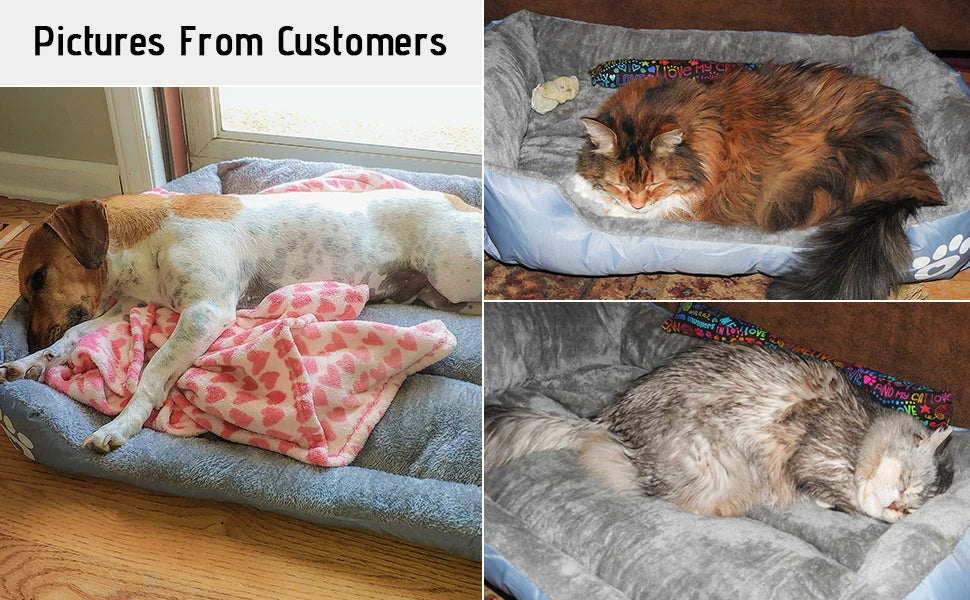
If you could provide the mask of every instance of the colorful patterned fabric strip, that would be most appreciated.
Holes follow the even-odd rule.
[[[737,68],[754,69],[759,64],[751,63],[733,63],[699,60],[635,59],[620,59],[607,61],[596,66],[588,71],[592,84],[610,88],[616,88],[636,79],[659,77],[665,79],[691,78],[702,81],[711,79]]]
[[[738,69],[752,70],[762,65],[757,63],[723,62],[693,59],[689,60],[649,59],[628,58],[603,62],[588,71],[592,84],[608,88],[617,88],[633,80],[658,77],[667,80],[686,78],[702,81],[711,80],[725,73]],[[852,73],[851,66],[843,66],[845,73]],[[775,66],[768,63],[768,67]]]
[[[951,392],[901,380],[895,377],[852,363],[840,360],[830,355],[790,343],[759,327],[702,304],[692,303],[683,303],[673,316],[662,324],[662,328],[669,333],[677,333],[720,342],[759,345],[775,349],[782,349],[829,362],[846,374],[852,382],[871,393],[883,405],[908,413],[932,428],[947,427],[953,411],[953,400]]]

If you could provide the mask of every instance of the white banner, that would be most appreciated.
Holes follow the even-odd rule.
[[[390,1],[378,0],[295,2],[215,2],[175,0],[152,4],[127,2],[45,2],[21,3],[4,11],[4,36],[0,36],[0,56],[4,57],[0,85],[190,86],[195,85],[480,85],[482,80],[483,12],[481,1],[445,0]]]

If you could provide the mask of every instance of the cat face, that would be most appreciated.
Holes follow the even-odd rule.
[[[635,131],[627,132],[621,127],[612,128],[601,122],[590,118],[582,118],[589,137],[580,153],[577,163],[577,173],[595,188],[606,193],[621,206],[631,212],[651,213],[657,218],[679,218],[690,221],[698,194],[702,193],[698,159],[684,141],[685,132],[674,124],[664,124],[655,135],[642,140]]]
[[[868,515],[891,523],[916,510],[931,498],[947,490],[953,478],[952,459],[945,451],[952,429],[938,429],[929,435],[921,433],[903,437],[890,443],[876,465],[859,465],[858,498],[862,510]]]

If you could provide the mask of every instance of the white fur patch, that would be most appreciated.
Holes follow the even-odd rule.
[[[604,211],[608,210],[609,208],[617,205],[615,199],[607,193],[601,190],[594,188],[590,182],[578,174],[574,174],[572,178],[573,190],[580,198],[595,204],[602,206]]]
[[[860,482],[858,493],[858,500],[863,512],[870,516],[891,522],[897,520],[902,514],[888,508],[892,504],[900,500],[900,482],[902,466],[898,460],[890,457],[884,457],[880,462],[875,472],[871,477]]]
[[[651,218],[663,220],[692,220],[694,213],[693,206],[696,198],[692,196],[679,194],[668,196],[653,204],[644,208],[640,212],[649,210]]]
[[[626,448],[608,434],[605,433],[598,437],[590,436],[581,446],[579,454],[579,461],[586,470],[606,488],[622,494],[639,494],[643,492],[637,483],[639,475],[638,470],[627,453]]]
[[[574,174],[572,179],[573,189],[576,195],[594,205],[598,214],[605,216],[628,218],[659,220],[692,220],[694,212],[694,205],[698,198],[693,195],[673,194],[662,199],[639,210],[619,201],[604,191],[594,188],[590,182],[578,174]]]

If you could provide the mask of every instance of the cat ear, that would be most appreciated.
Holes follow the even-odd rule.
[[[929,437],[919,442],[919,446],[928,445],[937,454],[941,453],[947,445],[952,433],[952,429],[948,427],[935,430]]]
[[[600,122],[590,118],[580,118],[587,131],[590,140],[597,148],[596,152],[601,153],[611,153],[615,152],[617,139],[614,131]]]
[[[656,155],[661,156],[667,155],[673,152],[683,141],[684,133],[682,129],[674,129],[655,136],[651,142],[651,149]]]

